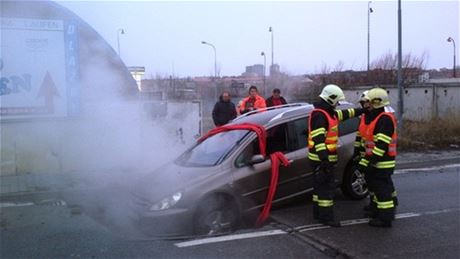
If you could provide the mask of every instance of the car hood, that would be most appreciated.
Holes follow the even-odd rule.
[[[131,192],[138,197],[152,202],[156,202],[178,191],[182,191],[185,189],[200,183],[220,173],[219,167],[186,167],[178,165],[174,163],[171,163],[161,167],[156,170],[141,177],[135,185]]]

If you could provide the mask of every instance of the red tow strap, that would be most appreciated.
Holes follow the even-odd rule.
[[[268,192],[266,200],[263,208],[256,222],[256,226],[261,226],[269,216],[271,207],[276,191],[279,175],[280,161],[282,166],[288,166],[289,162],[282,152],[275,152],[270,155],[271,163],[271,178]],[[199,142],[203,141],[209,137],[219,133],[228,131],[233,130],[248,130],[253,131],[257,134],[259,142],[259,148],[261,153],[265,158],[266,154],[266,131],[264,127],[260,125],[249,123],[243,123],[241,124],[229,125],[225,125],[215,128],[211,130],[205,135],[198,140]]]
[[[272,202],[276,192],[279,175],[279,171],[280,163],[285,167],[290,164],[288,160],[282,152],[275,152],[269,156],[272,164],[271,169],[271,177],[270,184],[266,200],[263,208],[256,222],[256,226],[261,226],[269,216],[271,208]]]

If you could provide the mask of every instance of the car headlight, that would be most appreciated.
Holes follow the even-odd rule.
[[[155,211],[164,210],[168,209],[175,205],[181,198],[182,197],[182,193],[181,192],[177,192],[177,193],[165,198],[151,206],[150,209],[151,211]]]

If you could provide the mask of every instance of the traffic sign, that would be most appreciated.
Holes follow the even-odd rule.
[[[80,109],[80,101],[78,31],[78,25],[76,21],[55,20],[7,18],[0,18],[0,43],[0,112],[1,120],[34,118],[65,117],[79,114]]]

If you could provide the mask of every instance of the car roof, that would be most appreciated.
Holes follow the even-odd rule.
[[[299,117],[302,115],[308,115],[314,108],[313,104],[305,103],[294,103],[290,104],[272,107],[266,108],[266,111],[253,111],[239,116],[228,124],[254,123],[267,127],[280,121],[284,121],[294,117]],[[354,106],[350,103],[346,102],[342,102],[339,108],[349,108]]]

